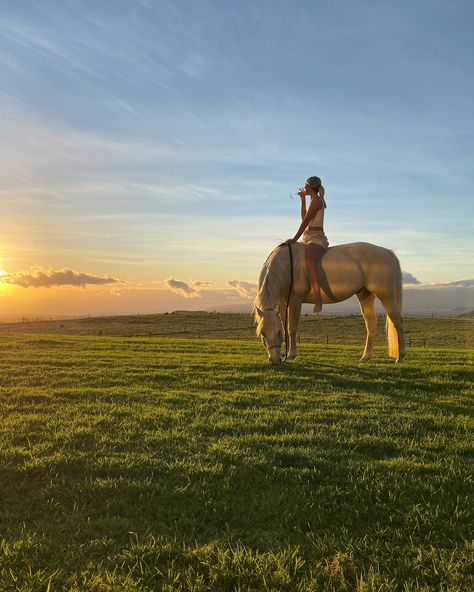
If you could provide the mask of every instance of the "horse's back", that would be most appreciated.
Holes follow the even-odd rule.
[[[340,301],[345,299],[364,288],[380,297],[384,295],[387,289],[392,290],[392,280],[399,268],[398,261],[391,251],[383,247],[365,242],[346,243],[330,247],[320,261],[321,286],[322,291],[326,293],[329,301]],[[305,248],[304,244],[298,243],[296,257],[300,271],[300,291],[308,290],[309,286],[304,263],[304,254]]]
[[[384,247],[365,242],[358,242],[335,246],[333,255],[328,251],[327,255],[334,258],[339,264],[348,265],[350,269],[356,268],[360,270],[363,278],[363,287],[381,299],[388,297],[393,291],[398,281],[401,273],[398,259],[392,251]]]
[[[359,266],[373,263],[375,261],[390,261],[394,256],[392,252],[384,247],[365,242],[355,242],[351,243],[341,244],[329,247],[323,256],[322,261],[323,266],[331,266],[343,263],[350,266],[354,265]],[[305,245],[301,243],[295,243],[298,249],[296,254],[298,259],[304,260]]]
[[[385,248],[368,242],[354,242],[350,243],[342,244],[329,247],[325,256],[334,257],[353,257],[360,261],[366,258],[381,257],[385,257],[389,251]]]

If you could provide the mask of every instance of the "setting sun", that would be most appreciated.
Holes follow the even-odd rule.
[[[2,269],[0,269],[0,277],[6,275],[7,275],[7,274],[6,270]]]

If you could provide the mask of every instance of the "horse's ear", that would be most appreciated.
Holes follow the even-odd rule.
[[[256,305],[255,307],[255,312],[256,316],[259,316],[257,317],[262,318],[263,316],[263,311],[261,311]]]

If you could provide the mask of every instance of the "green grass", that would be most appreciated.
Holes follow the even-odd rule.
[[[35,321],[19,323],[0,323],[0,333],[52,333],[68,335],[96,335],[100,332],[105,336],[159,336],[193,338],[212,338],[255,339],[255,329],[251,315],[197,312],[184,312],[167,314],[89,318],[69,320]],[[474,347],[474,318],[437,318],[407,317],[404,322],[407,347],[418,346],[460,348]],[[351,344],[363,346],[366,335],[365,325],[361,316],[340,316],[307,314],[302,316],[299,334],[299,341],[335,345]],[[376,344],[385,346],[384,315],[379,315]]]
[[[370,365],[357,363],[362,347],[303,344],[297,361],[271,368],[258,342],[223,340],[124,338],[10,334],[1,336],[0,381],[0,591],[57,591],[313,591],[472,590],[474,586],[473,481],[472,350],[411,348],[406,364],[394,365],[381,347]]]

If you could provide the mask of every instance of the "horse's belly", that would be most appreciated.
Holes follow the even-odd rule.
[[[364,287],[364,277],[361,269],[357,266],[351,266],[346,264],[342,269],[337,265],[323,265],[323,269],[319,268],[318,276],[320,282],[322,303],[327,304],[339,302],[346,300],[351,297]],[[295,292],[302,298],[303,302],[311,303],[315,303],[315,296],[306,274],[300,274],[299,280],[295,286]]]
[[[356,292],[352,289],[342,290],[333,291],[328,294],[324,289],[321,289],[321,299],[323,304],[328,304],[340,302],[348,299],[353,296]],[[314,291],[312,290],[305,296],[304,301],[306,303],[315,303],[315,298]]]

